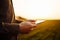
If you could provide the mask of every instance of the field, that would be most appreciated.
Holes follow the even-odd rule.
[[[45,22],[38,24],[36,28],[33,28],[35,29],[30,32],[31,33],[25,34],[20,34],[22,33],[18,34],[18,35],[17,39],[20,40],[60,40],[60,20],[46,20]]]

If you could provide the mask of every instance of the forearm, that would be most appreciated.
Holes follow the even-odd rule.
[[[0,30],[1,32],[0,33],[16,33],[20,32],[19,25],[18,23],[2,23],[2,29]]]

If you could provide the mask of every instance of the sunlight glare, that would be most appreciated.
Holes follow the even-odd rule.
[[[16,16],[20,16],[27,19],[60,19],[60,0],[13,0],[13,4],[15,13]]]

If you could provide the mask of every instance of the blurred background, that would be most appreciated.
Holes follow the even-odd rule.
[[[33,30],[26,34],[21,34],[23,33],[18,34],[18,35],[17,39],[20,40],[60,40],[60,20],[46,20],[38,24],[37,25],[34,29],[33,27]],[[16,20],[20,21],[18,20],[23,20],[23,21],[27,19],[17,16],[19,17],[16,17]]]
[[[23,33],[18,34],[18,38],[17,36],[18,40],[60,40],[60,0],[11,0],[13,1],[13,5],[16,17],[15,18],[19,24],[20,21],[25,21],[30,19],[31,21],[31,19],[36,20],[40,23],[38,24],[37,25],[35,28],[34,27],[32,31],[31,31],[27,34],[21,34]],[[40,21],[41,22],[38,21],[39,19]],[[45,21],[42,21],[43,20]]]
[[[60,0],[12,0],[15,13],[16,16],[18,16],[28,19],[36,19],[34,20],[38,19],[42,19],[51,20],[56,20],[60,19]]]

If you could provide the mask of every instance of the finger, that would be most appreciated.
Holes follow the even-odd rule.
[[[33,22],[37,22],[34,20],[28,20],[26,21]]]

